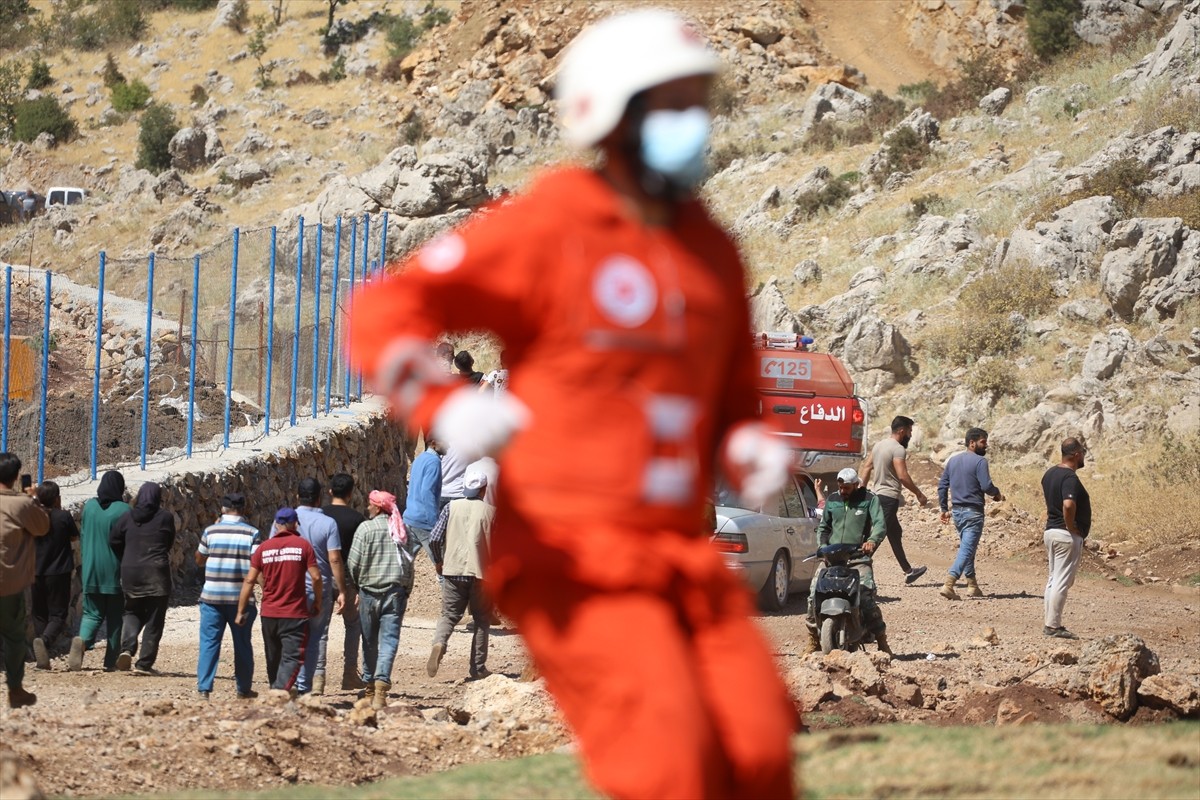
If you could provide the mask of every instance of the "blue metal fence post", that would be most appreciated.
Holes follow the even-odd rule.
[[[363,233],[362,262],[362,270],[361,285],[365,288],[369,274],[368,262],[370,215],[364,212]],[[356,399],[361,400],[362,396],[363,380],[361,371],[359,371],[357,377],[357,390]]]
[[[314,276],[314,329],[312,351],[312,396],[311,401],[312,417],[316,418],[318,412],[319,396],[320,361],[319,355],[321,312],[322,243],[323,224],[319,221],[317,226],[316,239],[316,252]]]
[[[237,281],[240,229],[235,228],[233,234],[232,270],[230,284],[230,304],[228,330],[228,350],[226,374],[224,417],[224,435],[223,442],[225,449],[229,447],[231,415],[231,401],[235,348]]]
[[[379,262],[382,268],[387,262],[387,253],[386,249],[388,226],[389,216],[389,212],[384,211],[382,216],[381,229],[381,243],[379,255]]]
[[[44,478],[44,469],[46,434],[49,356],[50,348],[51,295],[52,274],[48,269],[45,274],[45,295],[44,320],[42,340],[42,355],[40,397],[39,429],[36,482],[40,484]]]
[[[4,351],[2,385],[3,396],[2,403],[2,412],[0,412],[0,451],[7,452],[9,408],[9,400],[11,352],[11,304],[12,268],[10,264],[5,271],[4,320],[3,343]]]
[[[304,220],[300,215],[298,232],[295,293],[295,306],[293,338],[290,392],[290,425],[295,427],[297,420],[297,389],[300,334],[302,283],[303,251],[304,237]]]
[[[147,461],[149,404],[150,370],[152,339],[154,278],[155,264],[155,254],[151,252],[148,259],[146,331],[145,330],[144,351],[143,395],[142,408],[140,453],[140,466],[144,471]]]
[[[97,473],[98,431],[100,396],[100,375],[102,344],[103,310],[106,264],[106,252],[100,252],[96,324],[96,345],[93,390],[93,398],[91,424],[90,471],[90,479],[95,480]]]
[[[347,302],[347,320],[352,312],[356,269],[357,220],[355,216],[352,220],[350,263],[350,274],[348,283]],[[349,352],[352,344],[349,326],[347,326],[345,348],[347,356],[345,362],[344,373],[345,377],[344,400],[344,405],[350,405],[352,374],[349,358]]]
[[[340,215],[336,220],[335,235],[335,256],[331,295],[329,332],[326,363],[325,408],[325,415],[330,414],[332,385],[334,378],[334,353],[336,342],[336,331],[338,320],[338,287],[340,267],[340,254],[342,219]]]
[[[194,420],[196,373],[198,357],[198,299],[200,272],[200,254],[194,256],[193,275],[191,325],[191,354],[189,370],[187,436],[186,452],[188,457],[192,457],[194,436]]]
[[[273,374],[275,297],[276,265],[276,247],[277,231],[276,227],[272,225],[270,246],[269,269],[268,328],[265,407],[264,412],[264,435],[270,435],[271,403]]]

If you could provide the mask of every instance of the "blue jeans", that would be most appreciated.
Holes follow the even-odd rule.
[[[212,691],[219,661],[223,637],[226,627],[230,629],[234,652],[234,672],[237,693],[247,694],[251,691],[254,662],[253,648],[251,636],[256,610],[254,605],[247,605],[244,625],[236,625],[237,604],[212,604],[200,601],[200,635],[197,671],[197,687],[199,691],[208,692]]]
[[[380,595],[360,589],[359,615],[363,633],[364,672],[362,678],[365,682],[380,681],[391,685],[390,677],[398,646],[401,627],[409,596],[408,590],[400,585]]]
[[[960,577],[975,578],[975,557],[983,531],[984,515],[982,510],[968,507],[957,507],[952,509],[952,518],[960,540],[960,544],[956,558],[948,573],[956,579]]]
[[[313,675],[325,673],[326,651],[328,636],[328,630],[333,610],[333,592],[332,580],[329,580],[328,588],[323,584],[320,614],[309,620],[309,631],[303,664],[296,682],[297,692],[304,693],[311,691]],[[310,609],[315,596],[310,594],[309,598]]]

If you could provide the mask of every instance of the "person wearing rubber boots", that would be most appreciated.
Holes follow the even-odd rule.
[[[856,471],[847,467],[837,474],[838,491],[828,497],[817,530],[819,545],[840,544],[861,544],[863,556],[849,564],[860,574],[862,622],[866,629],[873,633],[880,652],[892,653],[886,635],[886,625],[875,599],[876,587],[873,576],[872,555],[886,536],[886,525],[884,513],[878,497],[864,487]],[[817,584],[817,574],[811,582],[806,623],[809,634],[809,653],[820,649],[815,603]]]
[[[643,9],[607,18],[581,32],[562,54],[556,90],[566,141],[599,154],[595,167],[563,166],[535,178],[526,190],[431,242],[356,296],[351,319],[352,359],[410,428],[431,430],[437,441],[477,457],[498,453],[501,473],[485,590],[523,635],[532,659],[578,740],[586,775],[602,794],[619,798],[793,797],[791,735],[799,721],[764,636],[752,620],[753,600],[707,540],[702,517],[718,463],[744,498],[764,502],[786,482],[792,453],[760,422],[743,264],[733,243],[697,199],[710,132],[709,95],[720,62],[693,28],[673,12]],[[446,374],[432,353],[435,340],[470,330],[492,331],[507,354],[509,392],[481,392]]]

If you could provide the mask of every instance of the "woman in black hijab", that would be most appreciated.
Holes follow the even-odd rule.
[[[174,515],[168,510],[161,508],[161,487],[157,483],[147,482],[140,487],[133,507],[113,525],[109,538],[111,548],[121,562],[121,582],[125,600],[121,649],[116,664],[118,670],[130,670],[134,655],[138,653],[138,636],[144,633],[141,643],[141,652],[133,669],[136,674],[152,674],[165,622],[171,589],[170,556],[176,533]]]

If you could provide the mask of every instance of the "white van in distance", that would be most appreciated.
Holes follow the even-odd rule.
[[[63,205],[72,205],[82,202],[85,198],[87,193],[84,189],[76,187],[50,187],[47,191],[46,206]]]

